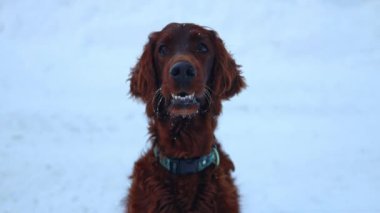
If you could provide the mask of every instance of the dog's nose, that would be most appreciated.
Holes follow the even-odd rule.
[[[180,84],[189,83],[196,75],[196,71],[192,64],[188,62],[184,61],[180,61],[180,62],[175,63],[171,68],[169,72],[171,76],[176,82]]]

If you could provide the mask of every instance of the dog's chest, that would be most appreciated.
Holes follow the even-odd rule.
[[[174,178],[167,179],[165,185],[170,191],[171,198],[180,208],[190,210],[196,208],[196,206],[207,206],[213,208],[214,201],[216,197],[217,190],[216,183],[212,181],[210,175],[204,175],[179,176]]]

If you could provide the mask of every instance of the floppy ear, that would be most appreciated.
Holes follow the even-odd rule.
[[[146,103],[151,100],[156,90],[158,89],[159,85],[157,73],[154,66],[154,60],[153,56],[157,38],[157,32],[150,34],[148,43],[144,47],[143,52],[136,65],[132,69],[129,80],[130,82],[130,94],[134,97],[139,98]]]
[[[221,99],[225,99],[227,100],[237,94],[246,87],[245,79],[241,75],[240,66],[236,64],[235,60],[233,59],[231,55],[226,49],[223,42],[215,31],[211,31],[213,38],[215,49],[215,58],[213,74],[213,82],[211,82],[213,89]]]

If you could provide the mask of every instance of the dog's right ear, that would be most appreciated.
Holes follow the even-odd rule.
[[[143,52],[136,65],[132,69],[129,79],[130,83],[130,93],[133,97],[138,98],[142,100],[146,103],[153,98],[155,91],[158,89],[159,85],[157,73],[155,69],[154,60],[154,50],[156,45],[156,41],[158,36],[158,32],[153,32],[155,33],[150,34],[148,43],[144,47]]]

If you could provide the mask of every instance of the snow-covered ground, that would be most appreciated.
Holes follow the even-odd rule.
[[[146,121],[143,105],[128,98],[128,85],[125,80],[140,54],[150,32],[160,29],[169,22],[194,22],[216,29],[243,69],[249,88],[224,105],[224,113],[220,118],[217,136],[236,164],[235,178],[241,193],[242,212],[273,213],[281,212],[294,213],[380,213],[380,138],[379,134],[380,106],[380,2],[375,0],[302,0],[208,1],[198,0],[188,1],[56,0],[0,0],[0,213],[122,212],[121,201],[126,194],[129,184],[128,178],[134,162],[147,147]]]

